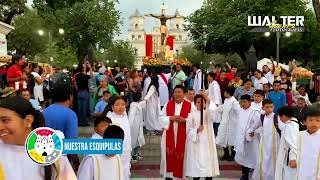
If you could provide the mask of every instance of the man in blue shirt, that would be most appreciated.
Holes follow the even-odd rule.
[[[110,97],[110,92],[108,91],[104,91],[103,94],[103,96],[97,104],[96,103],[95,110],[95,114],[96,116],[100,116],[103,112],[105,108],[108,104],[108,101]]]
[[[268,96],[268,100],[269,99],[273,102],[274,106],[274,112],[276,113],[278,109],[284,106],[286,106],[286,96],[284,92],[280,91],[280,81],[274,81],[273,84],[273,91],[270,92]]]
[[[56,102],[45,109],[44,109],[43,113],[45,120],[45,122],[46,126],[56,130],[59,130],[64,133],[65,138],[68,139],[77,138],[78,136],[78,119],[76,113],[69,108],[71,106],[73,99],[72,92],[72,88],[64,87],[56,87],[53,91],[53,101]]]

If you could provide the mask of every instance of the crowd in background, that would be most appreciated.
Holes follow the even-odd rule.
[[[110,117],[111,120],[118,115],[124,113],[128,119],[128,123],[121,126],[124,130],[124,138],[127,143],[126,134],[129,133],[131,137],[128,149],[129,162],[133,163],[142,158],[138,148],[144,145],[144,130],[150,135],[161,135],[164,129],[159,119],[163,113],[163,109],[173,96],[175,88],[183,86],[185,90],[184,95],[185,100],[193,103],[196,96],[200,94],[205,97],[221,111],[221,115],[217,115],[213,123],[214,134],[219,137],[219,124],[223,120],[228,103],[231,96],[237,101],[245,100],[248,96],[250,102],[258,104],[256,108],[263,113],[262,104],[264,99],[270,100],[274,106],[274,114],[283,107],[289,107],[293,109],[294,117],[303,125],[307,107],[313,104],[320,104],[320,76],[316,74],[307,85],[298,83],[297,78],[284,69],[277,71],[275,66],[269,67],[265,65],[262,69],[247,73],[239,73],[236,65],[225,64],[212,66],[205,70],[198,65],[186,68],[178,64],[165,70],[149,69],[143,69],[139,71],[117,66],[110,68],[101,63],[91,63],[85,60],[73,73],[68,71],[50,66],[42,67],[35,63],[27,63],[23,56],[12,55],[12,65],[0,67],[2,91],[1,89],[1,98],[7,98],[11,96],[20,96],[29,101],[34,109],[39,110],[43,114],[46,126],[63,131],[65,138],[78,138],[78,126],[90,126],[94,120],[95,132],[102,137],[106,127],[99,131],[99,122],[96,122],[99,117]],[[76,155],[70,155],[69,158],[76,171],[80,162]],[[234,161],[233,148],[230,154],[227,148],[222,159]],[[128,163],[127,159],[123,164]],[[196,108],[194,103],[192,108]]]

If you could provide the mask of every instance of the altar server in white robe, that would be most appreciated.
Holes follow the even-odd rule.
[[[248,132],[252,136],[256,136],[256,130],[261,128],[260,137],[261,137],[260,141],[258,161],[255,168],[252,176],[253,180],[273,180],[275,177],[276,162],[277,154],[279,146],[280,138],[281,131],[278,126],[278,117],[273,113],[274,107],[273,103],[270,99],[263,100],[263,108],[266,114],[262,114],[260,119],[255,119],[254,123],[250,125]]]
[[[82,161],[79,167],[78,174],[78,180],[102,180],[106,179],[111,180],[122,180],[123,178],[123,172],[121,159],[120,155],[110,154],[97,154],[95,155],[91,155],[85,156],[85,157]],[[108,127],[104,133],[103,138],[106,139],[124,139],[124,132],[120,127],[115,125],[112,125]]]
[[[0,104],[0,180],[22,180],[27,179],[38,180],[42,180],[46,178],[53,179],[76,180],[77,178],[66,156],[62,155],[54,164],[46,166],[41,166],[33,161],[26,152],[25,142],[29,133],[35,129],[44,126],[44,119],[42,115],[39,111],[36,111],[28,101],[20,97],[8,97],[10,98],[3,99]],[[64,138],[59,135],[64,133],[60,132],[56,132],[59,137]]]
[[[251,124],[252,124],[260,119],[261,113],[251,107],[251,100],[250,95],[243,95],[240,99],[241,109],[238,110],[239,115],[239,119],[237,128],[235,150],[236,151],[235,160],[237,163],[241,165],[242,169],[242,174],[241,180],[248,180],[249,178],[249,170],[254,168],[256,166],[258,154],[259,143],[257,137],[250,137],[248,133],[247,132]]]
[[[225,98],[224,103],[223,105],[218,107],[218,112],[220,115],[221,119],[220,124],[218,130],[216,141],[217,145],[218,145],[224,148],[224,154],[221,160],[234,160],[235,153],[234,148],[234,146],[236,142],[236,133],[235,133],[237,129],[239,116],[238,111],[239,108],[240,110],[240,106],[238,102],[233,95],[235,91],[233,87],[227,87],[224,93]],[[231,148],[231,152],[229,152],[229,148]]]
[[[171,73],[166,74],[164,73],[160,73],[158,76],[159,85],[159,89],[160,105],[162,107],[166,106],[165,105],[169,100],[169,93],[168,84],[171,77]]]
[[[280,118],[281,121],[285,124],[282,130],[279,150],[277,158],[277,163],[275,176],[275,180],[291,180],[296,178],[296,172],[297,162],[296,164],[297,156],[297,150],[299,131],[299,126],[297,118],[293,118],[293,110],[289,107],[283,107],[279,109],[278,110],[278,114]]]
[[[216,80],[215,82],[216,75],[213,73],[209,73],[207,77],[208,82],[208,86],[207,93],[210,98],[210,101],[216,105],[217,107],[222,104],[222,100],[221,95],[220,86]],[[218,128],[220,124],[221,116],[220,118],[220,113],[216,113],[213,126],[214,126],[214,132],[215,136],[217,136]]]
[[[194,65],[193,69],[195,73],[194,83],[193,88],[194,89],[196,94],[199,94],[201,89],[201,84],[202,82],[204,88],[204,82],[205,76],[201,70],[199,65]]]
[[[98,116],[100,117],[96,117],[94,121],[94,133],[92,135],[91,139],[103,139],[103,136],[104,132],[108,126],[112,123],[110,118],[102,116]]]
[[[254,100],[251,104],[252,108],[253,108],[259,111],[263,114],[264,114],[264,112],[263,108],[262,103],[264,99],[264,92],[261,90],[259,89],[255,91],[253,95],[253,100]]]
[[[147,90],[147,93],[144,99],[146,102],[146,107],[148,107],[149,108],[145,110],[144,123],[145,126],[148,131],[159,131],[163,128],[162,127],[159,122],[160,106],[159,89],[158,76],[155,75],[151,77],[151,82]]]
[[[143,146],[145,144],[145,140],[143,132],[143,109],[146,108],[146,103],[145,101],[141,101],[141,93],[138,92],[133,95],[133,103],[131,103],[128,117],[129,119],[131,135],[132,148],[133,152],[132,154],[134,161],[139,155],[139,148]]]
[[[209,73],[207,77],[209,85],[208,84],[208,88],[207,93],[210,98],[210,102],[215,104],[217,107],[222,104],[222,102],[220,86],[216,80],[215,82],[216,75],[213,73]]]
[[[130,165],[132,147],[131,142],[131,135],[130,126],[127,114],[126,113],[126,103],[125,99],[121,96],[117,96],[111,104],[113,113],[112,111],[108,112],[107,117],[108,117],[112,120],[112,125],[116,125],[121,127],[123,129],[125,136],[124,134],[123,148],[123,152],[121,155],[121,159],[123,167],[123,176],[124,180],[126,180],[130,179],[130,173],[131,163]]]
[[[160,174],[167,178],[180,179],[185,179],[186,166],[185,165],[187,157],[185,152],[186,150],[186,120],[191,110],[191,103],[185,100],[184,97],[185,90],[183,86],[178,85],[174,88],[173,95],[174,100],[170,100],[167,104],[162,110],[160,116],[160,121],[165,129],[162,135],[161,144],[161,157]]]
[[[315,179],[320,180],[320,110],[319,106],[313,106],[308,108],[306,115],[305,123],[307,130],[300,133],[298,145],[298,150],[297,171],[297,180],[311,180]]]
[[[194,101],[196,109],[191,110],[188,116],[187,121],[187,149],[186,170],[186,176],[194,178],[210,178],[220,175],[219,169],[218,158],[213,127],[214,118],[216,114],[216,105],[210,102],[210,98],[203,93],[202,93],[195,96]],[[204,113],[203,120],[203,125],[201,125],[200,111],[201,109],[201,99],[203,102]],[[206,106],[206,102],[208,103]]]

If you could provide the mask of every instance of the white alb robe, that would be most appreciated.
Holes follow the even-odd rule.
[[[315,180],[315,179],[319,180],[320,178],[320,130],[317,131],[317,132],[313,134],[309,134],[309,132],[305,131],[301,131],[299,138],[298,151],[297,172],[297,180]]]
[[[99,134],[95,132],[92,134],[91,140],[92,139],[103,139],[103,137]]]
[[[199,94],[201,89],[201,82],[203,85],[203,89],[205,88],[204,85],[204,80],[205,76],[203,74],[203,79],[201,78],[202,76],[202,72],[199,68],[196,72],[196,76],[195,74],[193,89],[195,90],[195,94]]]
[[[155,86],[152,85],[144,98],[144,99],[146,102],[146,107],[148,107],[149,108],[144,111],[145,112],[144,117],[144,123],[147,130],[161,130],[162,128],[159,122],[160,105],[160,101],[157,90],[156,90]]]
[[[116,125],[122,128],[124,132],[123,151],[123,152],[121,155],[121,159],[123,167],[123,175],[124,179],[122,180],[129,180],[131,175],[130,173],[131,163],[130,165],[132,147],[131,142],[131,134],[129,121],[127,116],[125,112],[123,115],[118,115],[113,112],[109,112],[107,115],[111,120],[112,121],[112,125]]]
[[[260,103],[252,102],[251,103],[251,107],[256,110],[260,111],[263,115],[264,114],[264,110],[262,108],[262,100]]]
[[[263,128],[262,125],[261,119],[255,119],[254,123],[249,127],[248,133],[253,132],[257,129],[261,128],[260,137],[259,154],[257,164],[255,168],[252,176],[253,180],[272,180],[274,179],[276,164],[277,153],[279,148],[280,139],[280,135],[279,134],[274,126],[274,113],[272,113],[272,114],[264,116],[263,124]]]
[[[221,105],[222,103],[221,93],[220,86],[217,81],[214,80],[214,81],[209,84],[208,88],[207,93],[210,99],[210,102],[215,104],[217,105]]]
[[[31,159],[26,152],[25,146],[10,145],[2,143],[0,143],[0,180],[24,180],[28,179],[33,180],[43,180],[45,175],[44,168],[38,164],[31,160]],[[55,162],[55,167],[56,168],[52,167],[52,180],[56,179],[67,180],[76,180],[77,178],[66,156],[63,155],[59,160]],[[60,173],[57,175],[57,171]],[[54,169],[57,168],[58,170]]]
[[[239,116],[238,124],[236,132],[236,137],[235,152],[236,150],[235,160],[237,163],[241,165],[249,168],[253,168],[256,166],[259,149],[259,143],[257,137],[255,136],[251,138],[248,134],[249,127],[256,121],[260,120],[260,117],[261,113],[250,106],[248,109],[238,108]]]
[[[275,176],[275,180],[292,180],[296,178],[296,168],[290,168],[287,164],[288,150],[290,147],[289,157],[289,161],[292,160],[297,160],[297,150],[299,131],[299,126],[297,123],[293,122],[289,119],[285,124],[284,128],[282,131],[281,136],[280,145],[277,157],[277,163]],[[297,119],[293,118],[293,120],[297,121]]]
[[[160,105],[161,106],[165,106],[166,104],[169,100],[169,91],[168,86],[165,82],[160,75],[158,75],[159,89]],[[163,74],[165,77],[167,81],[168,83],[171,77],[171,73],[167,73],[169,74]]]
[[[150,77],[146,77],[148,78],[145,78],[143,86],[142,98],[144,98],[146,96],[148,88],[151,82],[151,78]]]
[[[169,115],[168,117],[166,111],[166,106],[168,105],[165,105],[160,114],[160,120],[162,127],[166,129],[163,133],[162,135],[161,142],[161,155],[160,174],[163,175],[165,177],[176,179],[178,179],[173,177],[173,173],[165,171],[167,170],[166,163],[166,131],[169,127],[170,123]],[[175,114],[173,115],[180,116],[181,109],[182,107],[182,103],[175,103]],[[174,129],[174,137],[175,143],[177,143],[177,139],[178,123],[176,122],[174,122],[173,131]],[[184,178],[182,179],[185,179],[187,153],[185,153],[184,156]]]
[[[135,102],[131,103],[128,117],[129,119],[131,135],[132,150],[133,149],[137,147],[141,147],[145,144],[145,140],[143,132],[143,108],[145,108],[146,102],[142,101],[140,102]]]
[[[220,113],[221,120],[220,123],[216,140],[217,145],[221,146],[222,147],[233,146],[235,145],[236,137],[236,133],[239,116],[237,111],[240,107],[240,106],[237,100],[232,96],[233,97],[227,98],[226,98],[223,105],[218,107],[218,113]]]
[[[197,134],[197,130],[201,124],[200,115],[200,111],[196,109],[192,110],[189,114],[187,120],[187,139],[186,143],[187,149],[186,154],[187,152],[186,167],[186,177],[214,177],[220,175],[219,169],[218,158],[216,147],[213,126],[214,119],[216,112],[217,107],[214,103],[210,103],[208,110],[204,110],[204,115],[203,124],[204,128],[202,132],[198,133]]]
[[[121,159],[119,155],[116,155],[112,157],[107,157],[107,156],[103,154],[98,154],[100,155],[89,155],[84,158],[80,164],[77,176],[78,176],[78,180],[102,180],[106,179],[111,180],[121,180],[123,179],[123,175]]]

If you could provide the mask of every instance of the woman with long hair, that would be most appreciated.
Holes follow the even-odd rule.
[[[33,92],[34,99],[36,99],[42,105],[44,101],[43,89],[43,85],[47,75],[46,70],[42,70],[44,71],[41,73],[40,72],[40,68],[37,63],[32,63],[31,67],[31,71],[32,79],[31,77],[30,81],[34,81],[29,83],[34,83],[33,89],[32,94]]]
[[[41,113],[33,108],[29,102],[21,97],[11,97],[1,100],[0,105],[0,147],[1,151],[0,156],[0,179],[10,180],[13,179],[24,179],[45,180],[58,179],[75,180],[76,176],[66,156],[62,156],[55,164],[45,166],[41,166],[33,162],[25,151],[25,144],[27,137],[32,130],[44,126],[44,119]]]
[[[145,111],[144,117],[144,121],[146,129],[150,132],[148,133],[153,135],[162,129],[161,125],[159,123],[160,106],[159,89],[158,75],[153,74],[150,79],[151,79],[150,85],[148,86],[146,95],[144,98],[144,99],[146,102],[146,107],[148,107],[148,110]]]

